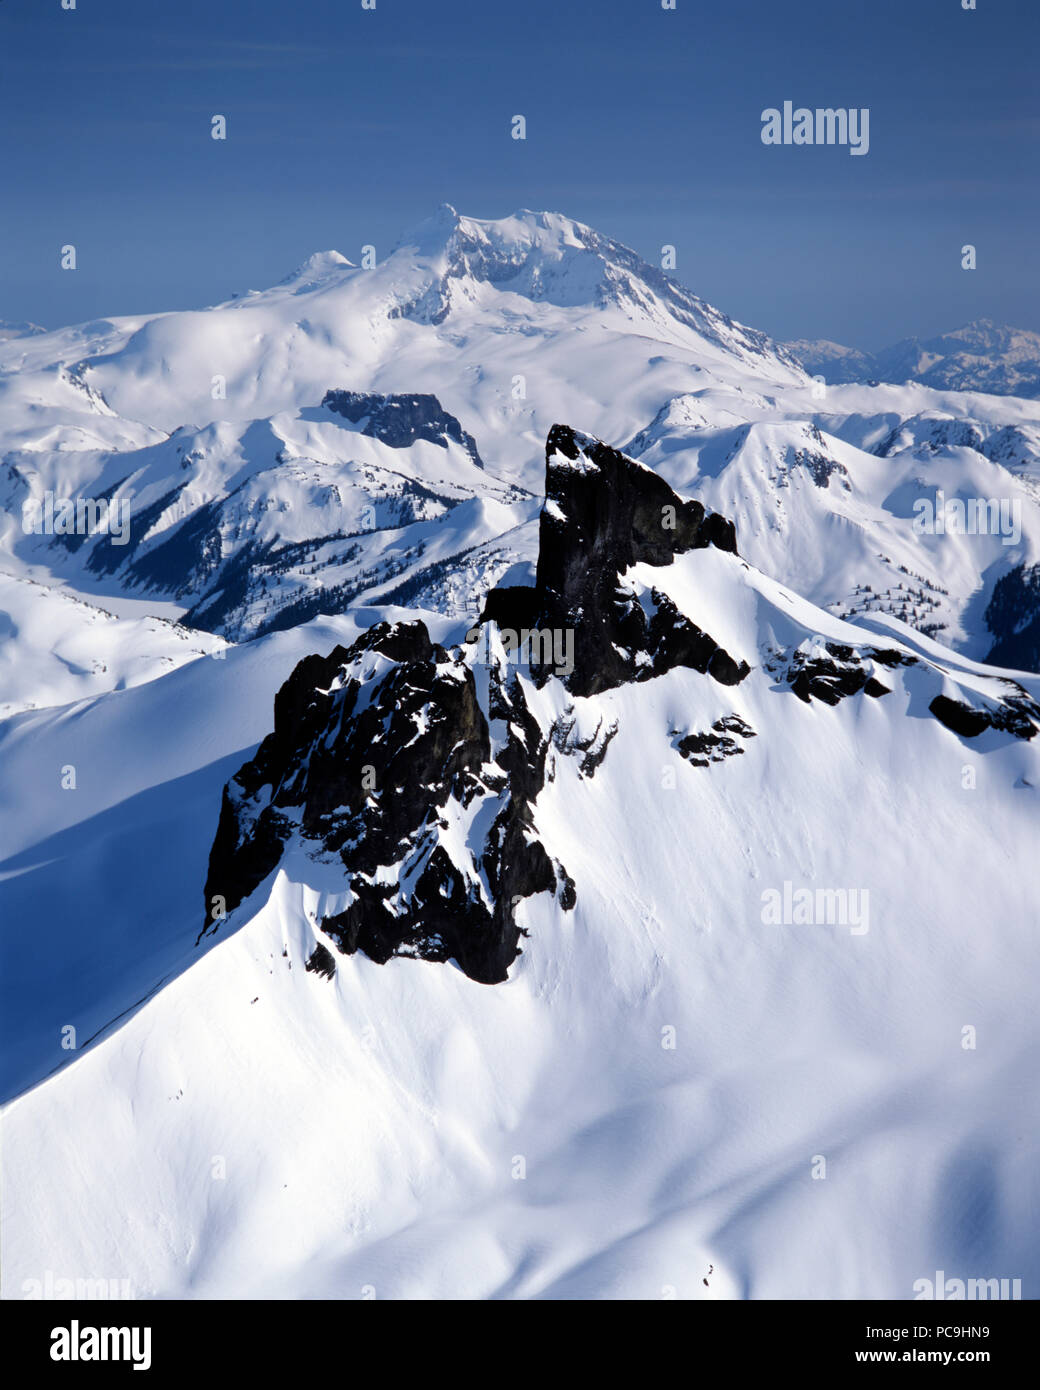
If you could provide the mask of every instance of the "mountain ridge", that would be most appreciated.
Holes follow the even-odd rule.
[[[205,887],[205,933],[213,932],[278,869],[293,844],[342,875],[342,886],[318,919],[309,969],[335,974],[331,950],[384,963],[398,955],[457,965],[472,980],[502,984],[521,951],[517,904],[546,892],[568,913],[580,896],[561,854],[540,828],[537,808],[558,756],[580,758],[580,777],[593,780],[620,728],[595,701],[618,687],[634,690],[679,671],[733,691],[754,674],[816,711],[890,697],[900,679],[910,682],[916,704],[960,739],[1012,737],[1029,743],[1040,728],[1040,707],[1016,681],[966,678],[897,643],[882,648],[854,629],[763,644],[755,629],[776,627],[742,613],[736,658],[689,615],[706,607],[711,630],[714,607],[687,585],[672,595],[669,571],[680,558],[713,552],[751,573],[739,555],[732,521],[674,493],[654,471],[587,435],[557,423],[546,441],[546,480],[534,584],[491,589],[478,626],[452,647],[432,642],[424,621],[376,623],[350,647],[303,660],[275,698],[274,730],[225,787]],[[769,747],[772,733],[734,709],[703,729],[670,728],[674,751],[700,768],[740,753],[750,737]],[[714,603],[730,608],[734,575],[719,572]],[[828,618],[804,603],[799,622],[821,628]],[[546,723],[545,699],[558,713]],[[762,588],[763,606],[778,602]]]
[[[873,353],[843,346],[825,339],[787,341],[784,347],[812,375],[819,374],[832,383],[885,381],[897,384],[914,381],[941,389],[970,390],[1032,398],[1040,397],[1040,333],[1011,327],[986,318],[971,321],[958,329],[923,340],[916,337],[907,338]]]

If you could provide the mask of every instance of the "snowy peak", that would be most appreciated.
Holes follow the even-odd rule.
[[[466,217],[445,204],[388,254],[364,255],[355,266],[338,251],[318,251],[278,284],[208,308],[107,320],[0,344],[0,418],[6,451],[117,452],[154,445],[181,427],[225,420],[245,423],[314,408],[328,389],[341,386],[358,392],[433,393],[478,440],[490,472],[526,487],[537,485],[539,447],[556,419],[589,419],[605,438],[628,440],[669,397],[699,388],[736,392],[735,407],[807,385],[802,370],[765,335],[733,321],[626,246],[563,214],[522,210],[496,221]]]
[[[304,293],[338,281],[344,272],[357,270],[357,266],[337,250],[326,251],[313,253],[289,275],[279,282],[281,286],[292,287],[295,293]]]
[[[520,210],[508,217],[496,220],[475,219],[461,215],[449,204],[442,204],[438,211],[401,237],[396,249],[413,252],[440,265],[455,277],[467,276],[492,282],[514,276],[525,266],[558,264],[573,257],[572,253],[602,254],[604,247],[617,245],[606,240],[592,229],[559,213]]]
[[[823,340],[802,340],[786,343],[785,348],[811,374],[819,374],[833,384],[870,381],[882,381],[900,384],[913,381],[942,390],[974,391],[1031,398],[1040,397],[1040,334],[1010,327],[982,318],[951,332],[924,340],[912,336],[873,354]]]
[[[640,317],[656,330],[691,329],[714,346],[746,360],[766,360],[783,378],[798,379],[798,364],[764,334],[731,320],[626,246],[561,213],[521,210],[500,220],[480,220],[462,216],[447,203],[402,239],[391,260],[419,258],[429,275],[422,293],[410,295],[396,310],[403,316],[434,324],[443,322],[455,307],[480,298],[480,287],[489,286],[532,302],[566,309],[589,308],[618,310],[629,318]]]
[[[532,301],[567,308],[602,306],[607,302],[611,260],[607,243],[592,230],[559,214],[520,211],[510,217],[493,221],[462,217],[447,203],[402,239],[391,260],[417,261],[428,271],[425,292],[400,308],[403,316],[434,323],[442,322],[454,306],[479,299],[483,286]]]

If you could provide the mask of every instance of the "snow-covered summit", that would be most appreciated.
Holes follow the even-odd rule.
[[[463,216],[447,203],[400,241],[394,256],[417,256],[432,272],[422,294],[401,307],[404,314],[442,323],[456,306],[479,297],[478,286],[491,286],[500,293],[565,309],[587,308],[612,309],[645,321],[652,331],[667,333],[669,322],[694,331],[707,342],[748,363],[757,361],[783,378],[797,367],[793,360],[764,334],[736,322],[696,296],[677,280],[646,261],[628,247],[561,213],[523,209],[501,220],[482,220]]]
[[[307,259],[279,283],[283,286],[291,286],[297,295],[329,285],[341,277],[342,272],[357,269],[353,262],[336,249],[311,254]]]
[[[501,567],[530,559],[531,498],[543,487],[542,443],[555,421],[574,420],[735,518],[754,562],[823,605],[849,614],[875,602],[979,657],[994,649],[987,605],[1005,573],[1021,572],[1014,612],[1032,603],[1031,567],[1040,559],[1040,407],[1028,401],[937,390],[923,385],[818,387],[765,335],[738,323],[619,241],[560,213],[522,209],[498,220],[467,217],[446,203],[384,253],[384,247],[315,253],[280,284],[201,311],[111,319],[0,343],[0,498],[12,516],[46,496],[109,494],[134,510],[131,541],[98,557],[96,543],[26,537],[10,526],[0,541],[16,567],[45,563],[89,592],[97,579],[184,606],[192,621],[236,639],[397,589],[432,606],[476,609]],[[1009,503],[1021,517],[1010,535],[917,534],[912,507],[922,489]],[[371,401],[377,424],[330,413],[323,401]],[[981,321],[960,345],[1001,347],[1000,329]],[[427,425],[396,428],[416,409]],[[1011,663],[1033,663],[1029,645]]]

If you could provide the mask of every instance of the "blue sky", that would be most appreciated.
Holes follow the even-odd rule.
[[[350,0],[84,0],[68,13],[58,0],[0,0],[0,318],[58,325],[113,314],[198,306],[274,283],[315,250],[335,247],[356,261],[365,242],[386,255],[401,233],[446,200],[473,217],[498,217],[523,207],[564,211],[658,260],[663,243],[677,246],[677,276],[725,311],[780,338],[820,336],[874,349],[909,334],[931,335],[982,315],[1040,331],[1040,86],[1034,77],[1040,28],[1039,0],[980,0],[972,13],[957,0],[679,0],[673,12],[657,0],[378,0],[373,12]],[[789,100],[811,107],[870,107],[870,152],[859,159],[840,147],[766,147],[760,139],[762,110]],[[76,244],[79,269],[60,271],[59,247]],[[979,269],[960,269],[960,246],[977,245]],[[228,117],[227,142],[209,138],[215,112]],[[528,140],[510,139],[510,117],[527,116]]]

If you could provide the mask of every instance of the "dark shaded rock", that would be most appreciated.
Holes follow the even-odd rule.
[[[517,631],[534,628],[538,613],[536,589],[530,586],[502,586],[489,590],[479,619],[481,623],[493,621],[501,628]]]
[[[985,613],[985,621],[995,640],[986,658],[987,664],[1028,671],[1040,671],[1040,565],[1020,566],[998,579]]]
[[[313,972],[324,978],[331,979],[335,976],[336,967],[334,958],[327,948],[322,943],[318,943],[315,947],[305,964],[305,971]]]
[[[1040,724],[1040,707],[1023,692],[1020,696],[1005,697],[996,705],[985,704],[979,707],[941,695],[935,696],[928,708],[944,726],[964,738],[975,738],[989,727],[1028,741],[1034,737]]]
[[[360,433],[375,438],[393,448],[407,448],[421,439],[446,448],[451,440],[463,447],[477,466],[484,468],[474,439],[461,425],[458,419],[443,409],[437,397],[431,394],[381,394],[329,389],[322,400],[323,406],[355,424],[365,421]]]
[[[1034,736],[1040,723],[1040,705],[1030,698],[1021,687],[1016,686],[1017,694],[1003,697],[1000,702],[1000,706],[994,713],[994,727],[1013,733],[1018,737],[1028,740]]]
[[[868,654],[872,659],[891,669],[901,666],[916,664],[916,658],[904,652],[894,649],[875,649],[871,648]]]
[[[991,720],[987,711],[977,709],[965,703],[951,699],[940,694],[930,702],[929,709],[943,725],[964,738],[974,738],[991,726]]]
[[[349,648],[302,660],[276,695],[274,729],[226,787],[205,890],[208,910],[219,896],[230,913],[278,866],[290,838],[298,838],[312,853],[340,858],[352,899],[346,909],[322,920],[321,927],[342,952],[361,950],[379,963],[401,954],[442,961],[454,958],[470,977],[488,983],[504,980],[520,944],[513,904],[521,898],[557,888],[557,868],[535,835],[530,805],[543,784],[546,744],[516,682],[497,690],[499,714],[507,720],[505,745],[493,762],[488,727],[470,668],[433,643],[423,622],[373,626]],[[483,842],[460,867],[439,834],[476,798],[488,800],[492,813]]]
[[[865,688],[869,676],[861,666],[841,663],[818,658],[793,668],[790,681],[793,692],[808,704],[813,697],[831,706],[837,706],[842,699],[858,693]]]
[[[729,686],[735,685],[745,678],[751,669],[746,662],[737,663],[723,648],[716,648],[708,665],[708,674],[719,683]]]
[[[682,614],[669,597],[655,588],[650,594],[655,610],[649,624],[642,648],[651,660],[638,668],[635,679],[650,679],[678,666],[685,666],[711,676],[723,685],[734,685],[744,679],[751,669],[746,662],[737,662],[706,633]]]
[[[541,514],[535,592],[539,627],[574,632],[574,670],[563,677],[574,694],[590,695],[633,679],[658,674],[675,664],[691,664],[707,670],[717,645],[671,607],[652,630],[641,604],[621,586],[621,575],[635,563],[666,566],[679,554],[710,545],[736,554],[734,524],[695,500],[683,501],[656,473],[604,444],[559,424],[552,426],[546,445],[546,504]],[[717,667],[727,679],[740,669],[736,662],[720,662]]]
[[[778,666],[775,662],[770,668],[784,680],[798,697],[808,704],[814,698],[834,708],[844,699],[862,692],[873,698],[879,698],[891,692],[889,687],[871,675],[871,663],[876,662],[888,668],[916,664],[916,657],[893,649],[857,649],[847,644],[829,641],[814,646],[811,652],[795,651],[791,657],[782,656]]]
[[[706,767],[733,755],[743,755],[745,749],[737,742],[737,738],[746,739],[756,737],[756,733],[740,716],[730,715],[714,721],[710,731],[688,734],[680,738],[675,746],[682,756],[696,766]]]

